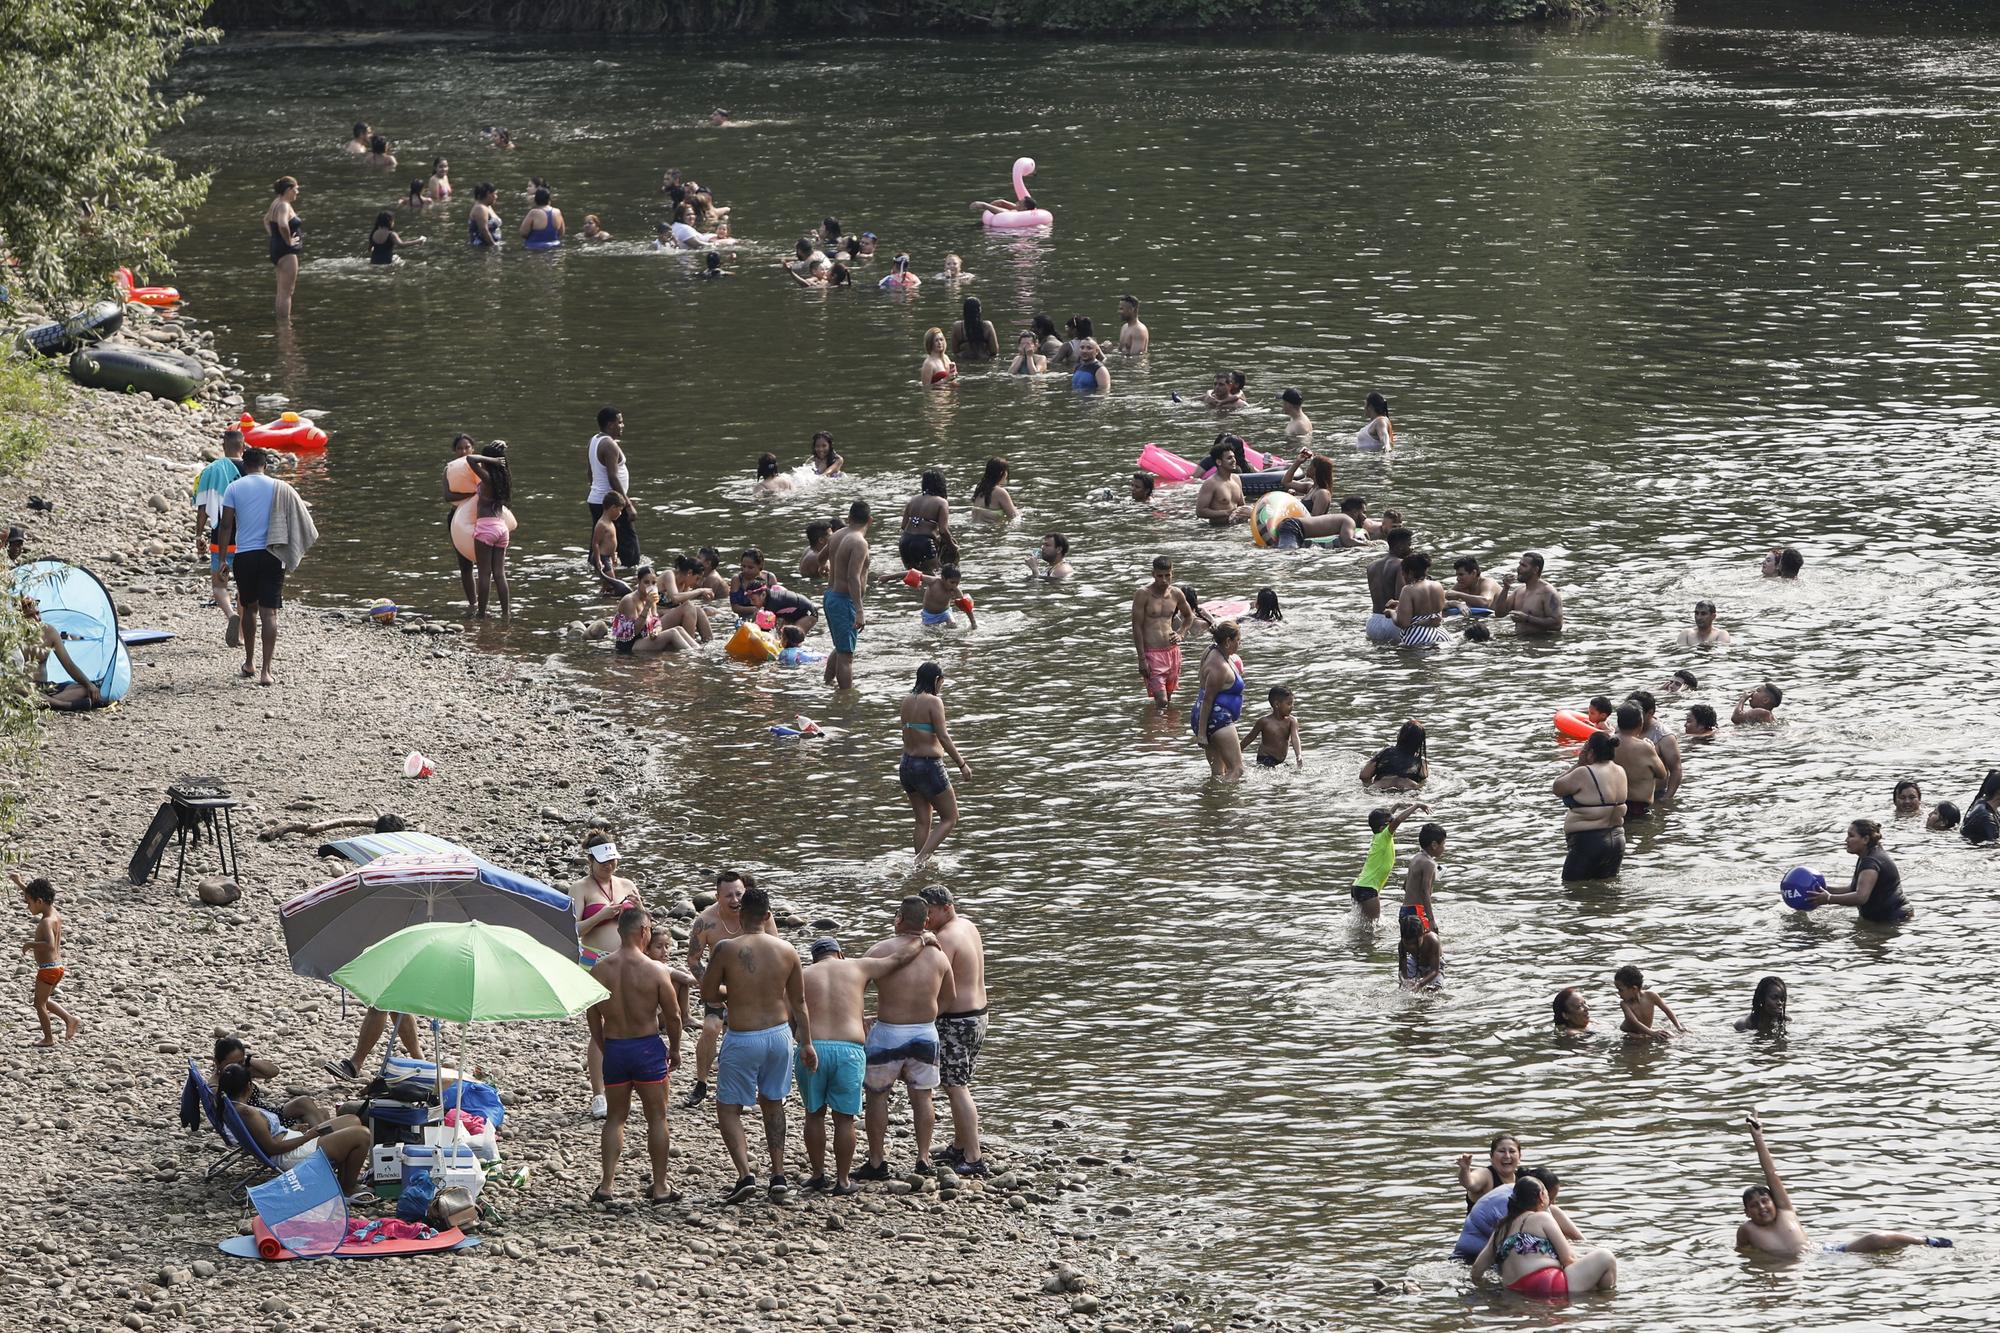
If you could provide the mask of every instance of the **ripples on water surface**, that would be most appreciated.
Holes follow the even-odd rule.
[[[944,663],[956,735],[977,769],[943,869],[995,943],[996,1024],[983,1093],[999,1129],[1066,1117],[1149,1168],[1125,1241],[1242,1299],[1321,1321],[1443,1328],[1529,1321],[1585,1328],[1990,1325],[1996,1047],[1989,1028],[1994,858],[1885,816],[1895,776],[1960,802],[2000,750],[1992,713],[1994,480],[2000,41],[1625,26],[1594,32],[1439,34],[1224,47],[846,43],[763,47],[393,45],[205,54],[190,73],[208,100],[177,146],[219,173],[178,278],[249,370],[339,432],[306,484],[328,534],[305,581],[322,600],[384,596],[440,611],[457,591],[432,493],[450,432],[509,438],[517,468],[516,627],[483,638],[610,687],[661,758],[628,812],[643,864],[692,881],[726,860],[871,924],[911,883],[891,709],[920,659]],[[755,674],[714,661],[634,663],[561,643],[557,627],[594,609],[580,581],[582,448],[600,402],[623,406],[650,552],[757,541],[792,565],[803,523],[862,494],[894,516],[922,466],[942,464],[963,497],[989,453],[1012,458],[1022,525],[964,534],[977,635],[922,633],[900,594],[875,602],[856,701],[830,705],[813,672]],[[1081,498],[1124,475],[1143,440],[1195,454],[1217,427],[1189,398],[1222,366],[1245,368],[1257,406],[1231,425],[1268,443],[1279,389],[1299,385],[1348,488],[1407,512],[1429,550],[1502,564],[1536,547],[1567,596],[1572,631],[1554,646],[1500,639],[1414,659],[1368,648],[1357,558],[1267,553],[1193,525],[1191,490],[1165,491],[1157,512]],[[1615,885],[1563,888],[1550,709],[1687,666],[1714,707],[1766,676],[1786,686],[1785,723],[1695,750],[1679,806],[1639,835]],[[1034,310],[1113,322],[1119,292],[1139,294],[1158,349],[1098,402],[980,368],[942,395],[913,388],[922,331],[956,317],[951,291],[805,293],[766,267],[825,212],[912,251],[927,276],[955,249],[1005,342]],[[1310,767],[1212,787],[1180,721],[1147,718],[1125,628],[1130,592],[1162,550],[1207,597],[1279,587],[1288,619],[1247,636],[1251,699],[1279,680],[1298,691]],[[1562,1312],[1466,1295],[1442,1255],[1458,1223],[1452,1159],[1504,1127],[1569,1179],[1563,1203],[1624,1257],[1623,1293]],[[1392,929],[1357,931],[1345,891],[1367,843],[1359,762],[1413,714],[1432,729],[1434,815],[1451,830],[1440,895],[1450,988],[1414,999],[1391,987]],[[1895,1225],[1961,1236],[1959,1250],[1762,1268],[1730,1251],[1752,1155],[1730,1118],[1755,1101],[1816,1233]],[[1843,824],[1881,816],[1921,916],[1893,936],[1777,911],[1775,879],[1799,860],[1844,878]],[[620,240],[601,251],[474,256],[460,244],[473,182],[498,180],[511,233],[528,173],[551,176],[573,226],[592,210]],[[1552,1040],[1547,997],[1574,983],[1615,1023],[1611,970],[1638,961],[1694,1031],[1662,1050]],[[660,170],[677,164],[735,207],[737,279],[702,286],[683,259],[647,253]],[[451,156],[459,198],[393,273],[355,265],[369,221],[434,151]],[[309,244],[294,335],[274,339],[257,215],[280,172],[303,177]],[[794,462],[825,425],[857,475],[796,498],[750,503],[749,464],[767,446]],[[962,201],[1000,191],[1021,152],[1059,220],[1050,239],[982,235]],[[1796,1023],[1781,1042],[1729,1031],[1763,972],[1788,977]],[[1344,450],[1368,388],[1390,393],[1404,442],[1391,460]],[[332,149],[357,115],[388,130],[408,166],[374,177]],[[1739,646],[1701,661],[1672,646],[1695,597],[1714,597]],[[1072,534],[1079,579],[1034,588],[1013,574],[1045,528]],[[813,749],[775,747],[762,728],[803,709],[848,733]],[[1759,552],[1782,541],[1808,554],[1796,587],[1758,579]],[[1384,1308],[1359,1295],[1368,1275],[1410,1272],[1429,1290]],[[470,132],[505,123],[527,146],[504,163]],[[755,124],[691,129],[716,104]]]

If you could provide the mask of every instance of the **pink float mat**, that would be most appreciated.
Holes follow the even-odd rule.
[[[326,1257],[336,1259],[360,1259],[398,1257],[475,1247],[480,1241],[455,1228],[440,1232],[428,1240],[385,1240],[373,1243],[342,1246]],[[221,1251],[233,1257],[280,1262],[302,1257],[283,1247],[259,1217],[254,1223],[252,1235],[230,1237],[217,1246]]]

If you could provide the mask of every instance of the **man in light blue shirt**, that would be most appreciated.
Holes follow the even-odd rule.
[[[264,474],[270,456],[263,448],[246,449],[241,460],[242,476],[227,487],[222,498],[219,544],[235,551],[233,572],[241,607],[241,634],[245,657],[241,672],[246,678],[254,675],[261,686],[275,684],[272,668],[285,570],[283,562],[266,548],[273,501],[279,483]],[[260,671],[255,657],[259,626],[265,637]]]
[[[1506,1216],[1514,1187],[1511,1183],[1498,1186],[1480,1197],[1468,1213],[1460,1236],[1452,1252],[1454,1258],[1469,1264],[1475,1259]],[[1546,1167],[1531,1167],[1518,1170],[1516,1179],[1527,1178],[1538,1180],[1544,1188],[1550,1201],[1550,1215],[1567,1237],[1576,1242],[1584,1240],[1581,1232],[1555,1203],[1561,1185],[1556,1173]]]

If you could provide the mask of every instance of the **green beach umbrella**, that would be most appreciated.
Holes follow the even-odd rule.
[[[334,972],[332,980],[376,1009],[462,1023],[569,1018],[608,998],[608,991],[579,966],[577,960],[550,949],[519,929],[473,921],[421,923],[402,930],[367,949]]]

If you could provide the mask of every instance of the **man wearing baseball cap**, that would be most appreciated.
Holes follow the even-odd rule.
[[[951,965],[940,996],[941,1011],[936,1021],[939,1045],[940,1082],[951,1109],[954,1143],[936,1155],[963,1176],[987,1177],[988,1173],[981,1146],[977,1108],[971,1090],[977,1061],[987,1033],[988,998],[984,978],[983,940],[975,923],[957,913],[954,895],[943,885],[930,885],[919,893],[927,908],[925,926]]]
[[[866,1036],[863,1014],[867,985],[904,967],[926,947],[938,947],[935,939],[928,931],[898,938],[893,952],[859,960],[847,960],[838,939],[828,936],[815,940],[810,949],[811,964],[803,972],[804,995],[814,1023],[813,1047],[818,1057],[817,1069],[808,1070],[800,1056],[796,1074],[806,1114],[804,1138],[812,1173],[803,1188],[848,1195],[859,1191],[849,1178],[856,1144],[855,1119],[862,1112]],[[826,1114],[833,1113],[835,1172],[830,1180],[826,1168]]]

